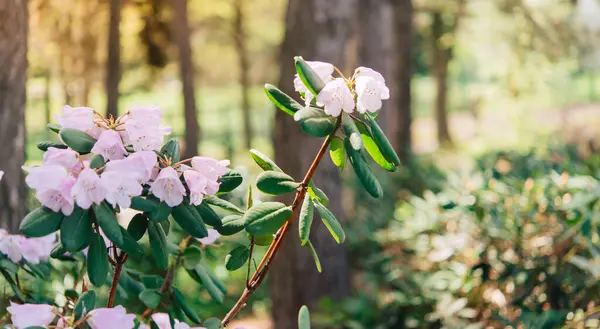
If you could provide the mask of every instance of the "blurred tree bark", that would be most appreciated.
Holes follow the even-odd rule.
[[[26,197],[24,185],[24,175],[21,169],[25,159],[25,115],[27,69],[28,65],[27,55],[28,12],[27,1],[17,0],[0,0],[0,144],[3,148],[4,156],[0,157],[0,169],[5,172],[4,177],[0,182],[0,227],[16,233],[20,221],[25,214],[26,208]]]
[[[106,75],[107,115],[111,115],[116,118],[118,114],[119,84],[121,76],[120,49],[120,27],[122,0],[109,0],[109,29],[107,49],[108,51],[108,57],[106,65]]]
[[[440,146],[453,144],[449,131],[447,112],[448,74],[448,68],[452,55],[452,46],[446,46],[441,42],[444,35],[444,24],[442,14],[439,10],[432,13],[432,24],[431,28],[432,40],[432,65],[436,88],[435,112],[437,131],[437,136]]]
[[[237,53],[239,60],[239,67],[240,73],[239,80],[241,88],[242,99],[241,100],[242,116],[244,123],[244,129],[245,145],[247,149],[251,148],[253,134],[252,127],[252,123],[250,110],[249,91],[249,58],[246,43],[246,35],[244,27],[244,0],[234,0],[234,9],[235,13],[234,22],[234,40]]]
[[[407,158],[411,148],[411,140],[410,125],[412,120],[410,87],[411,83],[412,13],[412,0],[358,0],[358,20],[359,50],[359,65],[369,67],[381,73],[386,79],[386,83],[390,90],[390,99],[384,102],[384,108],[379,116],[379,123],[403,160]]]
[[[195,73],[190,42],[190,31],[188,15],[187,0],[172,0],[172,4],[174,11],[173,27],[175,36],[175,41],[178,49],[180,76],[184,101],[185,133],[185,140],[184,157],[189,158],[197,155],[200,136],[200,129],[198,124],[195,94],[195,85],[194,81]]]
[[[327,229],[317,217],[314,222],[310,237],[320,257],[324,273],[318,273],[308,249],[301,246],[297,232],[297,219],[294,220],[294,226],[284,241],[279,255],[275,258],[269,279],[273,310],[274,328],[295,328],[297,324],[297,314],[300,307],[305,304],[314,309],[321,298],[327,297],[337,300],[350,295],[350,284],[348,260],[345,246],[336,244]],[[346,46],[351,33],[351,23],[354,17],[355,2],[351,0],[290,0],[287,7],[285,35],[280,54],[281,73],[278,87],[289,95],[296,95],[293,86],[295,70],[293,57],[300,54],[307,60],[317,60],[329,62],[341,67],[344,63]],[[323,140],[309,136],[303,132],[293,118],[280,110],[276,114],[273,140],[275,152],[275,161],[287,173],[298,179],[303,177]],[[330,160],[325,158],[317,170],[314,181],[330,198],[329,208],[343,222],[340,195],[340,173]],[[288,197],[283,200],[289,204],[293,201]]]

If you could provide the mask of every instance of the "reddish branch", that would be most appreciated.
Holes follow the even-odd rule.
[[[114,262],[114,272],[111,286],[109,291],[109,295],[107,304],[107,308],[113,307],[117,289],[118,281],[120,277],[124,263],[127,261],[128,255],[121,251],[119,255],[117,255],[117,250],[115,246],[113,246]]]
[[[292,204],[292,214],[282,228],[276,233],[273,241],[269,247],[251,278],[248,282],[242,294],[236,303],[223,319],[222,324],[225,328],[237,314],[245,307],[248,299],[260,285],[266,276],[272,264],[273,259],[279,250],[282,242],[291,225],[291,223],[295,217],[298,209],[307,191],[308,185],[325,153],[341,122],[341,115],[337,120],[335,128],[325,140],[314,159],[303,180]]]

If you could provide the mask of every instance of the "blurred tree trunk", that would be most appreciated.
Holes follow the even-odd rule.
[[[107,47],[108,51],[108,57],[106,65],[106,75],[107,115],[111,115],[116,118],[118,114],[119,84],[121,76],[120,49],[120,27],[122,0],[109,0],[109,28],[108,43]]]
[[[384,107],[379,116],[378,122],[386,133],[393,145],[404,160],[410,152],[411,142],[410,134],[411,114],[411,101],[410,94],[411,72],[412,20],[412,5],[411,0],[399,0],[395,1],[383,0],[358,0],[359,60],[359,65],[369,67],[381,73],[386,79],[386,83],[390,90],[390,99],[384,102]]]
[[[4,177],[0,182],[0,227],[16,233],[20,221],[26,213],[26,197],[24,185],[24,175],[21,167],[24,163],[25,157],[25,115],[27,68],[27,49],[28,15],[27,1],[17,0],[0,0],[0,142],[4,156],[0,156],[0,169],[5,172]]]
[[[450,135],[447,113],[448,73],[448,68],[452,53],[452,48],[441,43],[444,35],[444,24],[441,11],[435,11],[432,15],[432,39],[433,45],[432,64],[436,88],[435,111],[437,130],[437,135],[440,146],[453,144]]]
[[[52,83],[51,76],[52,78],[52,73],[50,69],[47,69],[44,76],[45,85],[44,92],[44,104],[45,120],[45,124],[49,124],[52,120],[51,87]],[[46,138],[50,138],[52,132],[48,129],[45,129],[46,133]]]
[[[185,142],[184,157],[187,158],[197,155],[200,135],[200,130],[198,124],[196,102],[195,97],[194,68],[190,43],[190,37],[191,33],[189,28],[187,0],[172,0],[172,3],[175,15],[173,21],[173,25],[176,43],[178,48],[180,73],[184,102],[185,132]]]
[[[244,26],[244,0],[234,0],[234,8],[235,12],[234,25],[234,38],[236,50],[239,58],[239,64],[240,76],[239,76],[242,95],[241,105],[244,123],[244,129],[245,145],[247,149],[251,148],[253,133],[250,109],[249,92],[249,58],[246,46],[246,38]]]
[[[316,309],[318,300],[326,296],[336,301],[350,295],[350,284],[348,260],[345,245],[337,245],[317,216],[313,224],[311,239],[320,257],[324,273],[318,273],[308,249],[300,245],[296,218],[290,232],[284,241],[279,255],[275,258],[269,279],[273,310],[274,328],[297,328],[297,314],[300,307],[305,304]],[[293,57],[300,54],[307,60],[317,60],[329,62],[339,66],[343,66],[346,46],[351,33],[351,23],[354,17],[355,2],[351,0],[290,0],[287,7],[285,37],[282,45],[280,57],[281,73],[278,87],[286,93],[297,97],[293,87],[295,69]],[[274,136],[275,161],[283,170],[297,179],[301,179],[309,167],[323,140],[309,136],[301,130],[297,122],[286,113],[277,110],[275,119]],[[314,181],[330,198],[329,208],[343,222],[340,196],[341,184],[339,171],[328,158],[324,158],[315,175]],[[289,204],[293,201],[288,197],[283,200]]]

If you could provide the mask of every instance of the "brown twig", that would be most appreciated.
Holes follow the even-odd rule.
[[[242,294],[236,303],[222,320],[222,324],[225,328],[231,321],[245,306],[248,299],[252,294],[261,284],[269,270],[273,260],[278,251],[285,236],[291,226],[291,223],[295,217],[298,209],[307,191],[308,185],[313,176],[329,145],[340,125],[341,121],[341,115],[336,122],[335,128],[326,138],[314,159],[303,180],[292,204],[292,214],[283,226],[275,235],[274,239],[248,283]]]
[[[192,238],[191,236],[188,236],[182,240],[179,245],[179,251],[176,257],[175,262],[172,263],[168,270],[163,283],[159,290],[159,294],[163,295],[162,294],[168,291],[171,285],[174,278],[176,268],[177,268],[181,260],[184,251],[190,243]],[[147,317],[152,313],[153,309],[151,308],[147,308],[140,317],[141,320]]]
[[[116,247],[114,247],[113,250],[115,257],[115,265],[113,277],[111,285],[109,292],[109,295],[107,304],[107,308],[113,307],[117,289],[118,281],[120,277],[124,263],[127,261],[128,257],[129,256],[122,251],[117,257]]]

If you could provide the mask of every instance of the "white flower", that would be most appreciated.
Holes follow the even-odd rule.
[[[128,154],[124,146],[121,138],[118,132],[111,130],[104,130],[97,141],[94,145],[91,151],[93,153],[102,155],[105,161],[122,159]]]
[[[216,230],[208,228],[208,236],[204,238],[196,239],[204,245],[211,245],[215,243],[220,237],[221,235]]]
[[[102,183],[99,175],[93,169],[85,168],[78,176],[77,180],[72,189],[72,196],[74,197],[75,201],[81,208],[86,209],[90,208],[93,203],[100,204],[104,199],[106,194],[106,190]]]
[[[44,304],[16,304],[11,301],[7,310],[11,315],[11,319],[12,323],[16,329],[23,329],[36,326],[47,327],[55,317],[52,306]]]
[[[355,88],[357,95],[357,108],[360,113],[371,112],[377,112],[382,106],[382,100],[389,99],[390,95],[389,90],[385,84],[385,80],[380,73],[369,68],[363,67],[356,68],[355,79]]]
[[[159,149],[162,144],[164,135],[167,135],[171,133],[171,127],[160,127],[161,121],[162,113],[158,107],[141,107],[132,109],[128,113],[121,121],[124,122],[122,134],[126,144],[131,144],[135,151],[149,151]]]
[[[199,205],[201,204],[206,193],[206,189],[208,184],[207,178],[199,172],[190,169],[183,172],[184,179],[190,192],[189,199],[190,197],[190,203],[194,205]]]
[[[0,228],[0,252],[8,257],[13,263],[17,263],[21,261],[22,257],[21,248],[21,242],[25,237],[18,235],[9,235],[6,230]]]
[[[317,97],[317,104],[320,106],[324,106],[325,113],[332,116],[337,117],[341,114],[342,110],[348,113],[352,113],[355,107],[354,98],[344,79],[340,78],[336,78],[326,84]]]
[[[162,201],[166,202],[171,208],[181,204],[186,193],[184,185],[180,181],[178,173],[171,167],[166,167],[161,170],[155,180],[151,185],[150,192]]]
[[[81,170],[82,165],[79,159],[79,155],[76,151],[69,149],[62,149],[51,147],[49,147],[43,156],[43,165],[58,165],[63,167],[68,170],[77,172]]]
[[[105,200],[113,206],[117,205],[122,209],[126,209],[130,207],[132,197],[141,195],[143,189],[135,175],[131,175],[129,172],[109,171],[105,171],[101,176],[101,182],[106,192]]]
[[[75,179],[70,175],[64,167],[57,165],[47,165],[49,166],[31,167],[22,166],[23,170],[27,171],[29,174],[26,178],[26,182],[31,188],[36,190],[36,198],[45,206],[56,212],[60,211],[67,216],[72,213],[74,206],[74,201],[71,192],[72,187],[75,183]]]
[[[329,63],[317,61],[305,61],[316,73],[318,77],[326,83],[332,80],[332,74],[334,70],[334,66]],[[306,105],[309,105],[314,97],[314,96],[307,88],[297,74],[295,75],[294,84],[295,90],[300,93],[304,93],[305,101]]]
[[[151,316],[152,319],[159,329],[205,329],[207,328],[200,327],[196,327],[192,328],[187,324],[183,322],[181,322],[176,319],[174,319],[174,327],[171,326],[171,323],[169,315],[165,313],[156,313]]]
[[[157,171],[157,155],[152,151],[139,151],[141,152],[136,152],[121,160],[114,160],[107,163],[105,171],[111,171],[131,174],[142,184],[147,182],[155,175],[155,171]]]
[[[72,107],[67,105],[62,108],[63,115],[55,115],[54,117],[56,121],[60,124],[62,128],[68,128],[80,130],[90,133],[89,132],[96,127],[94,122],[95,116],[94,109],[87,107]]]
[[[123,306],[119,305],[113,308],[99,308],[94,310],[90,312],[90,316],[87,320],[87,322],[92,329],[133,329],[135,324],[134,325],[135,315],[133,314],[128,314]]]
[[[38,264],[47,261],[54,246],[56,239],[56,234],[51,234],[46,236],[37,238],[27,238],[23,237],[20,242],[20,251],[24,259],[28,262],[32,264]]]
[[[4,171],[0,170],[0,182],[2,180],[4,173]]]
[[[219,185],[218,179],[226,173],[227,173],[228,168],[226,167],[230,164],[230,160],[217,160],[207,157],[201,157],[197,156],[192,158],[191,164],[193,169],[194,170],[202,174],[206,179],[206,186],[204,194],[214,194],[218,192],[220,183]]]

